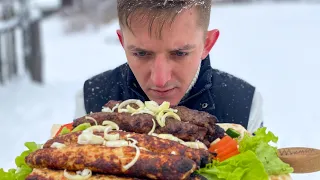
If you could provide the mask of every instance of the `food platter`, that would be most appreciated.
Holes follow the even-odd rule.
[[[285,163],[276,148],[267,143],[272,142],[277,142],[278,138],[271,131],[267,132],[265,128],[259,128],[253,136],[241,126],[236,124],[218,123],[216,118],[208,113],[177,106],[171,107],[167,101],[160,105],[152,101],[144,102],[137,100],[129,100],[122,102],[110,101],[102,108],[101,112],[91,113],[76,119],[69,124],[59,125],[53,125],[51,131],[52,135],[42,146],[32,142],[26,143],[28,149],[17,158],[21,161],[17,165],[18,169],[13,169],[8,172],[0,171],[0,175],[15,178],[19,175],[27,179],[165,179],[258,179],[291,179],[290,175],[294,170],[289,163]]]

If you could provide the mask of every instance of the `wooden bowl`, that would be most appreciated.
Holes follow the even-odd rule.
[[[290,166],[294,168],[294,173],[310,173],[320,171],[320,150],[312,148],[300,147],[291,147],[289,148],[284,148],[278,149],[278,155],[281,160],[286,163],[290,164]]]

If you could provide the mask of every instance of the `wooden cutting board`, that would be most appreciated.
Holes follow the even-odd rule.
[[[310,173],[320,171],[320,151],[319,149],[300,147],[291,147],[289,148],[284,148],[278,149],[278,155],[280,159],[284,162],[290,164],[292,168],[293,166],[294,172],[295,173]]]

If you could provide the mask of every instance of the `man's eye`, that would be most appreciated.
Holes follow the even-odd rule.
[[[141,52],[137,52],[133,53],[134,56],[143,57],[147,55],[147,52],[143,51],[139,51]]]
[[[185,56],[189,54],[187,52],[177,51],[174,53],[176,56]]]

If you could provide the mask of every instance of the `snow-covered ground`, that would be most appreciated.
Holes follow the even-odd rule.
[[[220,39],[211,52],[212,66],[234,74],[257,86],[264,98],[265,125],[279,136],[279,147],[299,146],[316,148],[320,149],[318,130],[320,123],[319,105],[320,99],[320,43],[320,5],[313,4],[309,5],[302,3],[298,4],[275,4],[226,6],[214,7],[212,13],[211,28],[218,28],[221,32]],[[116,66],[126,61],[122,48],[116,40],[115,31],[117,27],[117,22],[105,27],[98,32],[90,31],[67,36],[63,34],[62,21],[59,17],[52,17],[42,23],[44,41],[45,71],[46,85],[33,84],[26,78],[21,78],[14,82],[0,88],[0,116],[2,128],[0,136],[2,140],[0,152],[0,167],[10,168],[14,166],[14,158],[24,150],[23,143],[29,141],[44,142],[49,136],[51,125],[55,123],[66,123],[73,120],[75,92],[81,88],[84,80],[93,75]],[[293,179],[308,179],[312,180],[320,179],[320,173],[313,173],[304,175],[292,174]]]

